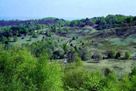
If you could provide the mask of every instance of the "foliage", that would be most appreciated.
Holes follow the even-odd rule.
[[[99,91],[100,89],[100,83],[99,85],[101,78],[101,77],[97,72],[95,73],[89,73],[85,71],[82,69],[71,69],[73,70],[69,70],[65,73],[64,80],[64,89],[67,91],[92,91],[96,90],[94,91]]]
[[[116,60],[117,59],[121,58],[121,52],[117,52],[115,56]]]
[[[125,52],[124,60],[125,59],[130,59],[131,56],[129,52]]]
[[[83,61],[87,61],[88,60],[90,55],[89,56],[89,52],[86,47],[83,47],[79,49],[78,52],[80,56]]]
[[[91,55],[90,51],[97,51],[96,46],[90,49],[89,50],[88,46],[93,46],[85,41],[81,43],[83,44],[78,44],[77,40],[79,38],[81,42],[84,37],[80,36],[79,37],[75,36],[75,33],[79,35],[85,35],[85,33],[79,32],[73,32],[74,29],[82,29],[88,26],[100,30],[118,27],[124,27],[134,26],[136,23],[136,17],[131,16],[115,15],[109,15],[105,17],[97,17],[89,19],[89,18],[79,20],[67,21],[62,19],[52,18],[47,18],[39,20],[21,21],[2,21],[3,25],[11,25],[13,26],[0,27],[0,41],[4,46],[0,46],[0,91],[64,91],[62,90],[69,91],[136,91],[136,69],[134,68],[131,73],[119,78],[109,68],[105,68],[103,73],[97,72],[92,72],[84,70],[84,62],[89,60]],[[14,47],[9,44],[11,42],[16,42],[19,38],[27,36],[31,38],[27,42],[32,42],[31,40],[39,36],[39,34],[44,38],[40,41],[39,41],[28,44],[21,45],[21,47],[16,46]],[[113,50],[107,51],[105,56],[110,59],[120,59],[122,56],[121,52],[116,52],[114,47]],[[98,61],[102,59],[102,55],[103,50],[100,48],[104,45],[98,44],[98,49],[100,49],[99,53],[93,55],[92,58]],[[127,60],[130,59],[130,52],[126,52],[123,58]],[[125,33],[117,29],[116,32],[119,35]],[[63,34],[62,35],[57,41],[52,38],[56,38],[59,34]],[[65,58],[69,62],[65,64],[62,63]],[[89,36],[85,37],[85,39],[90,38],[91,33],[87,32]],[[101,39],[95,42],[101,43]],[[61,38],[65,40],[67,41],[61,41]],[[72,34],[72,37],[67,34]],[[108,32],[106,30],[105,34]],[[97,31],[95,34],[97,35]],[[105,48],[108,49],[109,47]],[[63,36],[66,35],[66,37]],[[60,42],[62,43],[56,43]]]
[[[115,58],[116,53],[115,55],[116,52],[113,50],[107,52],[107,57],[110,58]]]
[[[62,85],[63,85],[61,78],[62,78],[63,74],[61,70],[60,64],[53,62],[50,63],[47,58],[49,58],[45,56],[47,55],[43,55],[40,59],[39,57],[38,59],[31,55],[32,54],[25,49],[22,49],[18,50],[18,48],[13,48],[13,49],[8,51],[2,50],[0,52],[0,82],[1,82],[0,86],[0,90],[3,91],[63,91]]]

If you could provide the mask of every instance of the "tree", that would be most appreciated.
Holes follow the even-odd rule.
[[[32,36],[32,38],[37,38],[39,36],[35,33],[33,33]]]
[[[119,59],[121,56],[121,52],[117,52],[115,56],[116,59]]]
[[[115,58],[115,51],[113,50],[109,51],[107,53],[107,58]]]
[[[57,31],[57,26],[56,25],[52,25],[50,28],[52,32],[56,33]]]
[[[9,42],[9,39],[7,37],[3,36],[1,36],[0,39],[1,42],[5,44]]]
[[[53,54],[52,58],[56,59],[60,59],[64,58],[64,51],[62,50],[57,50],[53,52]]]
[[[82,60],[81,59],[78,55],[78,53],[75,58],[75,66],[78,67],[83,66]]]
[[[94,53],[91,58],[95,60],[97,62],[99,62],[102,58],[101,54],[99,53]]]
[[[39,85],[40,91],[63,91],[62,85],[63,86],[62,78],[63,74],[62,72],[61,65],[56,62],[53,62],[49,63],[49,59],[44,55],[40,57],[39,62],[37,68],[38,69],[36,73],[37,75],[37,77],[36,78]]]
[[[130,55],[131,56],[129,52],[125,52],[124,60],[125,59],[130,59]]]
[[[16,36],[14,36],[13,40],[15,43],[18,39],[18,37]]]
[[[66,44],[68,43],[64,44],[63,43],[62,47],[64,51],[65,55],[69,50],[69,46]]]
[[[75,50],[72,48],[67,54],[68,62],[70,63],[75,61],[76,55],[77,55]]]
[[[83,61],[87,61],[89,58],[89,52],[86,47],[82,47],[84,48],[80,48],[78,51],[78,52],[80,56]]]

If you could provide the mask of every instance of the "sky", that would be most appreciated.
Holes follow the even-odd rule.
[[[136,16],[136,0],[0,0],[0,19],[27,19],[51,17],[54,17],[68,19],[73,19],[88,18],[100,16],[105,16],[109,14],[116,14],[131,15]]]

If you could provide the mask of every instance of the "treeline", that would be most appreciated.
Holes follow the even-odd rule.
[[[82,27],[87,26],[85,25],[91,26],[99,30],[111,28],[117,27],[132,26],[136,25],[136,17],[131,16],[117,15],[109,15],[105,17],[95,17],[90,19],[88,18],[80,20],[77,20],[71,21],[70,26],[74,27],[75,26]]]
[[[39,24],[52,25],[60,24],[63,25],[67,23],[65,22],[69,22],[63,19],[61,19],[49,17],[50,18],[37,19],[33,20],[35,19],[31,20],[23,20],[25,21],[17,20],[0,20],[0,26],[17,26],[21,24],[25,25],[28,24],[32,24],[36,25]]]
[[[72,28],[81,28],[81,29],[86,26],[89,26],[99,30],[107,29],[111,28],[122,27],[126,27],[135,26],[136,24],[136,17],[131,16],[115,15],[109,15],[105,17],[95,17],[90,19],[88,18],[79,20],[67,21],[62,19],[52,18],[47,18],[39,20],[35,20],[21,21],[18,20],[14,21],[0,21],[0,25],[4,27],[0,27],[0,41],[4,43],[5,42],[10,41],[11,36],[15,41],[17,37],[19,37],[29,35],[31,35],[35,37],[36,33],[37,35],[39,31],[34,31],[37,30],[47,29],[46,28],[50,31],[47,33],[45,34],[49,35],[49,32],[55,32],[53,33],[63,34],[61,35],[68,33],[66,32],[70,31],[69,27]],[[13,24],[11,23],[14,22]],[[11,26],[6,26],[9,25]]]
[[[105,29],[119,27],[124,27],[135,26],[136,24],[136,17],[130,16],[116,15],[109,15],[105,17],[100,17],[92,18],[92,22],[93,20],[96,25],[97,25],[96,28],[97,29],[102,30],[100,29]]]
[[[36,24],[38,25],[31,23],[33,24],[29,23],[27,24],[22,24],[15,26],[10,26],[0,27],[0,42],[5,43],[12,42],[16,42],[17,38],[18,37],[22,37],[22,40],[25,36],[30,35],[36,37],[34,36],[40,32],[39,30],[37,33],[37,30],[42,29],[46,27],[46,25],[42,25]]]
[[[67,21],[67,20],[55,18],[47,18],[36,20],[18,21],[20,20],[12,21],[13,20],[9,21],[0,21],[0,26],[10,26],[8,25],[14,26],[12,25],[26,24],[30,23],[34,24],[38,24],[53,25],[67,26],[72,27],[78,27],[91,26],[95,28],[100,30],[103,29],[118,27],[125,26],[134,26],[136,23],[136,18],[135,16],[131,16],[117,15],[109,15],[105,17],[99,17],[89,18],[78,20]]]

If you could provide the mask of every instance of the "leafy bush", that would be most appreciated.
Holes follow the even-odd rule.
[[[117,52],[115,56],[116,59],[120,59],[121,57],[121,52]]]
[[[113,50],[107,52],[107,57],[110,58],[115,58],[115,51]]]
[[[54,51],[52,57],[54,59],[60,59],[64,58],[64,50],[59,50],[61,49]]]
[[[125,59],[130,59],[131,56],[129,52],[125,52],[124,60]]]
[[[90,56],[89,52],[87,48],[83,47],[82,49],[81,47],[79,51],[78,49],[78,52],[82,60],[85,61],[89,60],[89,56]]]
[[[62,89],[63,84],[61,79],[62,79],[63,74],[61,70],[61,66],[57,63],[51,62],[49,62],[49,59],[47,59],[46,55],[40,56],[42,57],[38,59],[31,55],[32,54],[25,49],[22,49],[18,50],[18,47],[17,49],[13,49],[8,51],[2,50],[0,52],[0,89],[2,91],[63,91],[63,87]]]
[[[90,73],[82,69],[73,69],[66,71],[64,78],[64,89],[67,91],[99,91],[101,89],[101,85],[99,84],[101,80],[101,78],[100,74],[96,72],[97,73]]]

